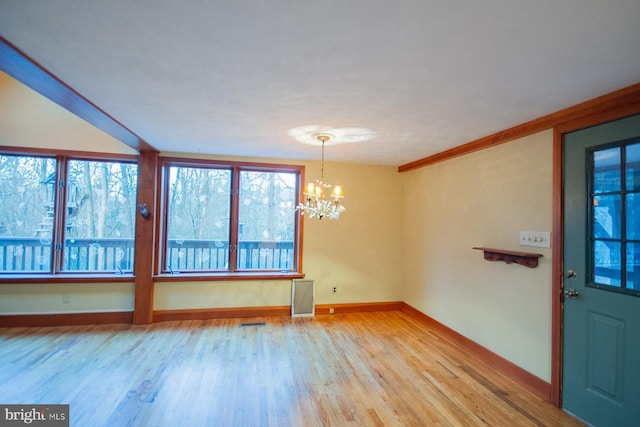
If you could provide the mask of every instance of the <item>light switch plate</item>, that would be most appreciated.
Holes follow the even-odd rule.
[[[523,246],[541,247],[550,248],[550,232],[530,231],[520,231],[520,245]]]

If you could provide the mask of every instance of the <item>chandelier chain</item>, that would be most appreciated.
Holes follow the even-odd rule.
[[[325,142],[331,139],[329,135],[321,134],[316,137],[321,143],[321,180],[316,180],[316,184],[309,183],[304,191],[305,203],[299,203],[296,209],[300,211],[302,216],[306,213],[312,218],[316,218],[321,219],[325,217],[332,219],[338,219],[341,213],[345,211],[345,207],[341,204],[344,197],[341,185],[333,186],[324,182]],[[326,195],[324,191],[333,188],[330,195]]]
[[[325,140],[322,140],[322,146],[321,165],[321,180],[324,184],[324,168],[325,150]]]

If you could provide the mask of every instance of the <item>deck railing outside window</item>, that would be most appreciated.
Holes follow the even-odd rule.
[[[133,269],[133,239],[78,239],[67,240],[65,248],[65,265],[62,269],[69,272],[116,273],[130,273]],[[168,241],[168,264],[172,271],[206,270],[211,271],[224,271],[228,269],[229,246],[227,241],[213,240],[177,240],[173,239]],[[51,241],[36,237],[0,237],[0,273],[38,273],[47,272],[51,253]],[[292,268],[294,245],[293,241],[240,241],[238,249],[239,270],[273,270],[284,271]]]

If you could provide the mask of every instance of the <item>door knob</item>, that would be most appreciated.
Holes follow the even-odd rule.
[[[571,269],[567,271],[566,279],[575,279],[577,276],[577,272]]]
[[[579,292],[575,289],[567,289],[569,290],[565,290],[564,293],[565,298],[571,299],[575,299],[578,298],[579,294]]]

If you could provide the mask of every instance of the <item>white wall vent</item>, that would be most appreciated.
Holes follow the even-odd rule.
[[[301,316],[314,316],[315,312],[315,305],[314,301],[315,297],[315,288],[313,280],[292,280],[291,301],[291,313],[292,317]]]

